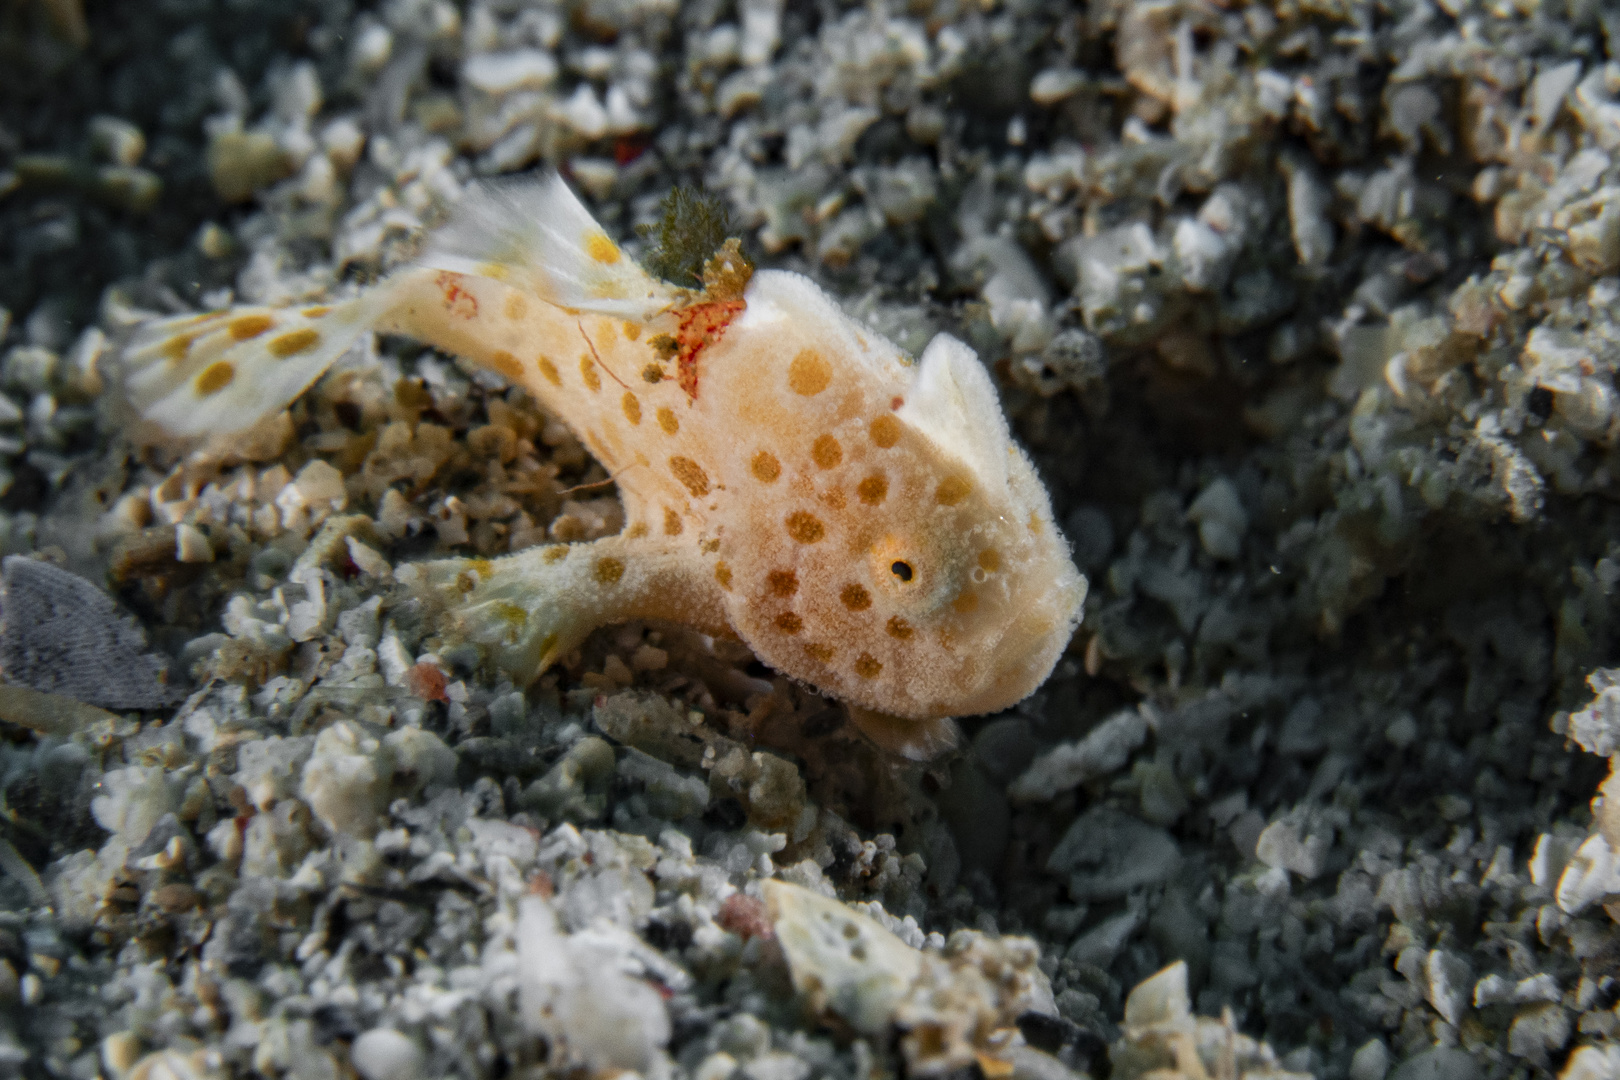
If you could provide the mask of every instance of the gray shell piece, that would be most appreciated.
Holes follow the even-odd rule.
[[[182,694],[165,682],[165,662],[149,652],[146,639],[139,627],[119,610],[112,599],[90,581],[48,563],[20,556],[9,556],[0,563],[0,674],[7,683],[65,696],[107,709],[153,709],[173,704]]]

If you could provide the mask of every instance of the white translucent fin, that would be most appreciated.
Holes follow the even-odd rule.
[[[896,417],[928,437],[941,451],[962,460],[988,487],[998,490],[1006,486],[1011,436],[989,373],[970,347],[948,334],[937,334],[922,353],[914,380]]]
[[[490,278],[528,290],[561,307],[644,321],[667,309],[679,298],[675,289],[646,273],[609,238],[559,175],[554,173],[539,181],[471,187],[454,208],[450,222],[432,236],[420,264],[431,268]]]
[[[880,748],[914,761],[927,762],[955,748],[960,740],[960,731],[953,719],[947,718],[924,720],[907,719],[853,705],[847,705],[848,715],[855,727]]]
[[[230,308],[214,313],[158,319],[138,325],[118,355],[123,391],[138,415],[180,437],[241,432],[288,407],[370,328],[379,306],[376,292],[337,304],[307,304],[301,308]]]
[[[125,395],[140,416],[179,437],[242,432],[283,409],[309,387],[371,326],[381,298],[375,289],[364,296],[335,305],[309,305],[301,308],[237,307],[213,313],[157,319],[139,325],[119,353],[120,375]]]

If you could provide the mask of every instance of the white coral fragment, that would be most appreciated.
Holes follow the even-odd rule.
[[[1302,836],[1298,826],[1288,821],[1276,821],[1267,826],[1260,834],[1255,850],[1256,858],[1269,867],[1287,871],[1307,880],[1318,877],[1325,868],[1325,860],[1330,844],[1327,838],[1317,835]]]
[[[660,993],[637,975],[628,946],[634,939],[622,931],[565,933],[550,902],[532,894],[520,901],[515,935],[518,947],[518,982],[523,1021],[530,1031],[545,1037],[566,1056],[594,1070],[633,1070],[646,1074],[667,1070],[662,1051],[672,1033],[668,1014]]]
[[[1239,1080],[1250,1077],[1272,1080],[1308,1080],[1310,1075],[1284,1070],[1270,1046],[1237,1032],[1229,1010],[1221,1020],[1194,1016],[1188,991],[1186,962],[1178,961],[1137,985],[1127,998],[1121,1039],[1110,1048],[1111,1075],[1119,1080],[1135,1080],[1150,1076],[1158,1080],[1210,1080],[1215,1077]]]
[[[895,1025],[905,1033],[901,1041],[910,1075],[937,1076],[979,1062],[988,1070],[1005,1066],[1005,1057],[1016,1043],[1013,1022],[1030,1011],[1052,1016],[1056,1011],[1049,982],[1038,966],[1039,952],[1033,942],[1020,938],[995,938],[969,930],[954,933],[941,952],[917,950],[870,916],[801,886],[775,880],[764,882],[764,894],[776,935],[788,960],[795,987],[820,1011],[830,1012],[859,1032],[879,1036]]]
[[[1215,558],[1229,561],[1237,559],[1241,555],[1243,538],[1249,528],[1249,517],[1241,502],[1236,486],[1226,477],[1217,477],[1204,488],[1188,508],[1187,518],[1197,526],[1201,544],[1206,552]]]
[[[841,903],[802,888],[773,881],[765,885],[765,897],[777,935],[791,967],[796,989],[809,997],[815,1008],[832,1012],[863,1033],[878,1034],[887,1029],[901,1000],[922,971],[922,955],[876,922],[853,911]]]
[[[1009,796],[1016,802],[1046,801],[1089,780],[1112,773],[1124,765],[1132,752],[1144,742],[1148,731],[1147,719],[1138,710],[1130,709],[1111,716],[1078,741],[1061,744],[1036,759],[1009,787]]]
[[[364,1080],[418,1080],[423,1066],[423,1054],[410,1038],[391,1028],[374,1028],[363,1033],[355,1039],[350,1050],[350,1062]]]
[[[317,817],[333,832],[364,839],[374,834],[379,826],[379,815],[386,804],[387,785],[390,771],[379,767],[377,757],[381,748],[379,742],[348,721],[340,721],[320,733],[315,742],[313,753],[304,767],[300,793]]]
[[[1578,847],[1559,877],[1555,893],[1555,899],[1560,909],[1571,915],[1579,914],[1592,904],[1620,891],[1620,855],[1609,844],[1601,832],[1594,832]]]
[[[494,97],[525,89],[543,89],[554,81],[558,72],[557,63],[550,53],[539,49],[528,48],[496,53],[486,53],[469,58],[463,66],[462,76],[465,83],[480,92]]]

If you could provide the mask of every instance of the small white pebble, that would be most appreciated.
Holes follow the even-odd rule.
[[[134,1065],[140,1056],[140,1039],[128,1030],[110,1034],[101,1041],[100,1054],[104,1068],[115,1078],[122,1078]]]
[[[420,1075],[423,1063],[421,1052],[414,1042],[402,1033],[389,1028],[375,1028],[360,1034],[350,1049],[350,1062],[365,1080],[415,1080]]]
[[[112,164],[126,166],[135,166],[144,154],[146,147],[145,137],[140,128],[125,120],[111,116],[99,115],[89,120],[88,131],[91,144],[96,153]]]
[[[35,393],[42,392],[49,387],[59,361],[57,353],[50,349],[37,345],[19,345],[8,351],[0,365],[5,382],[10,386]]]
[[[215,554],[206,536],[194,526],[184,523],[175,525],[176,545],[176,560],[182,563],[208,563],[214,560]]]
[[[1327,841],[1318,836],[1301,837],[1297,826],[1285,821],[1276,821],[1267,826],[1256,840],[1255,857],[1267,866],[1288,871],[1308,880],[1318,876],[1322,871],[1328,847]]]
[[[391,55],[393,40],[393,35],[387,27],[377,23],[371,23],[364,28],[356,38],[351,58],[355,70],[361,73],[372,73],[385,64]]]
[[[542,89],[555,80],[558,70],[556,61],[549,53],[531,48],[474,56],[466,61],[462,70],[463,80],[475,90],[493,96],[505,95],[520,89]]]
[[[1403,749],[1413,743],[1417,738],[1419,734],[1415,720],[1409,714],[1403,713],[1388,725],[1385,730],[1385,738],[1398,749]]]
[[[1489,974],[1476,982],[1473,993],[1473,999],[1476,1009],[1513,1000],[1515,985],[1498,974]]]
[[[390,488],[384,495],[378,508],[377,523],[382,532],[391,537],[396,538],[403,536],[409,525],[412,515],[410,504],[397,489]]]
[[[737,1070],[738,1062],[733,1056],[720,1050],[710,1055],[701,1062],[694,1074],[694,1080],[726,1080]]]
[[[377,662],[387,684],[391,686],[401,686],[405,674],[413,665],[414,661],[409,657],[396,634],[391,631],[382,639],[377,648]]]
[[[392,568],[387,559],[373,548],[351,536],[345,538],[351,560],[364,573],[380,580],[389,580],[392,576]]]
[[[1390,1064],[1388,1050],[1380,1039],[1372,1038],[1357,1049],[1351,1060],[1348,1072],[1350,1080],[1383,1080],[1388,1073]]]
[[[1541,834],[1537,839],[1528,867],[1532,883],[1540,888],[1550,885],[1562,872],[1580,843],[1568,837],[1556,836],[1552,834]]]
[[[1218,477],[1209,484],[1192,503],[1187,512],[1187,519],[1197,524],[1201,545],[1213,557],[1225,560],[1235,560],[1241,554],[1242,540],[1250,522],[1234,484],[1224,477]]]
[[[90,393],[99,392],[102,384],[98,366],[108,347],[107,335],[99,327],[90,327],[83,331],[68,352],[66,359],[70,370],[83,388]]]
[[[321,130],[320,143],[328,158],[337,169],[345,171],[353,168],[358,162],[365,144],[365,133],[354,120],[345,117],[335,120]]]
[[[1048,106],[1056,104],[1077,92],[1085,85],[1086,79],[1084,73],[1070,68],[1054,69],[1041,70],[1033,79],[1030,88],[1030,98],[1038,104]]]
[[[334,510],[341,510],[346,502],[346,492],[341,472],[326,462],[317,459],[309,462],[300,471],[292,483],[304,505],[316,505],[328,501]]]
[[[621,685],[628,685],[633,682],[634,676],[630,669],[621,658],[616,655],[609,655],[603,663],[603,674],[610,679]]]
[[[668,651],[653,646],[644,644],[636,648],[632,655],[630,665],[635,671],[652,671],[661,670],[668,664]]]
[[[588,139],[600,138],[607,132],[609,119],[607,112],[591,87],[583,82],[566,101],[553,106],[553,112],[556,119],[569,128]]]
[[[1269,116],[1279,119],[1287,115],[1294,96],[1293,80],[1278,72],[1270,69],[1263,69],[1255,75],[1256,90],[1260,108]]]

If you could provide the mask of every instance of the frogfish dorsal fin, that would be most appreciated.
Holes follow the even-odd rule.
[[[942,453],[958,458],[989,488],[1001,491],[1008,483],[1008,456],[1012,438],[989,374],[970,346],[943,332],[935,336],[921,355],[913,382],[896,417],[929,438]]]
[[[677,290],[647,273],[612,241],[559,175],[553,173],[537,181],[480,185],[469,189],[455,206],[449,223],[431,237],[420,264],[431,268],[495,279],[534,293],[563,308],[644,321],[671,307],[679,298]]]

